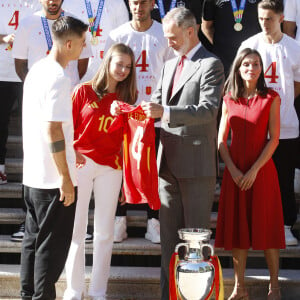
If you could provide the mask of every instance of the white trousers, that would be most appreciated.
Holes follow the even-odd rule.
[[[108,279],[110,272],[110,265],[112,252],[114,229],[114,221],[117,203],[122,180],[122,171],[114,169],[108,166],[99,165],[86,156],[86,162],[85,166],[78,170],[78,195],[72,240],[66,264],[66,270],[67,288],[64,294],[64,299],[80,300],[85,290],[85,237],[88,221],[89,204],[92,191],[94,192],[95,205],[94,218],[93,262],[92,272],[88,294],[93,297],[100,296],[104,297],[106,293]]]

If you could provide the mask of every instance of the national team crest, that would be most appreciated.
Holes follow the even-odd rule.
[[[152,87],[151,86],[147,86],[145,90],[147,95],[151,95],[152,89]]]

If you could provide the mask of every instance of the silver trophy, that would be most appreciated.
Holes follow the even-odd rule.
[[[197,228],[189,228],[185,229],[180,229],[178,232],[180,238],[186,242],[184,243],[180,243],[176,246],[175,251],[177,254],[180,247],[186,247],[186,253],[184,259],[179,261],[176,268],[176,282],[179,293],[183,300],[204,300],[209,294],[213,284],[215,274],[215,270],[213,264],[203,259],[203,249],[207,246],[210,250],[210,256],[214,255],[214,248],[208,243],[212,233],[210,230]]]

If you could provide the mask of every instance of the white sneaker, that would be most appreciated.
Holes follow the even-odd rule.
[[[158,219],[153,218],[149,220],[148,219],[147,226],[147,231],[145,235],[145,238],[149,240],[153,243],[160,243],[160,223]]]
[[[121,242],[125,239],[127,238],[127,233],[126,231],[127,227],[126,220],[126,216],[119,217],[117,216],[115,217],[114,230],[114,242]]]
[[[285,240],[286,246],[294,246],[298,245],[298,241],[293,235],[291,231],[291,226],[288,226],[284,225],[285,233]]]

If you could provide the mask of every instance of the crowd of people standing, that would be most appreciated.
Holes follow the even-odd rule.
[[[5,163],[9,116],[17,99],[20,104],[24,86],[23,106],[24,190],[26,213],[25,230],[11,237],[23,240],[21,268],[21,299],[55,299],[55,283],[66,263],[67,288],[63,299],[80,299],[85,292],[84,273],[84,252],[89,205],[92,191],[94,195],[94,265],[88,294],[94,299],[105,299],[113,242],[122,242],[126,237],[126,210],[120,192],[122,181],[122,147],[123,137],[120,131],[109,132],[109,128],[115,116],[121,114],[120,101],[133,105],[140,105],[147,117],[156,119],[156,143],[161,207],[159,211],[147,209],[148,222],[145,238],[154,243],[161,243],[162,252],[161,271],[162,300],[169,300],[169,262],[175,246],[179,241],[177,230],[184,227],[210,228],[210,216],[215,192],[217,149],[226,165],[221,189],[215,245],[232,251],[235,276],[235,285],[229,300],[249,299],[244,280],[248,248],[264,251],[270,273],[269,300],[281,299],[278,280],[279,260],[279,249],[299,244],[292,231],[298,212],[294,189],[295,168],[300,168],[299,108],[300,82],[300,50],[298,25],[300,21],[300,1],[294,0],[163,0],[81,0],[76,2],[67,0],[0,0],[0,106],[0,184],[6,184]],[[231,144],[226,143],[230,134]]]

